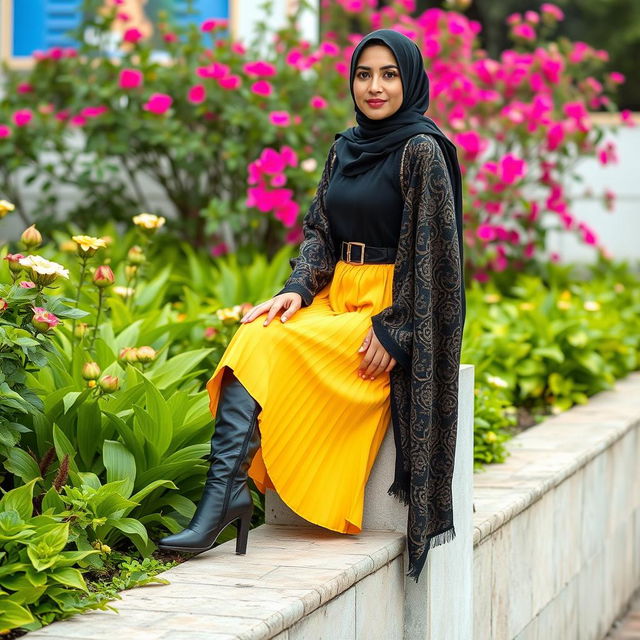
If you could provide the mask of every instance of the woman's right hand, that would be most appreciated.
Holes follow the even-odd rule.
[[[288,292],[277,295],[270,299],[253,307],[241,318],[240,322],[245,323],[252,321],[263,313],[269,313],[262,326],[267,326],[279,311],[285,309],[281,316],[281,322],[284,322],[294,315],[302,305],[302,298],[300,294],[293,292]]]

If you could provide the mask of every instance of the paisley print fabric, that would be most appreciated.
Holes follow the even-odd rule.
[[[396,456],[395,478],[388,492],[408,506],[407,544],[409,556],[409,575],[417,581],[430,548],[454,539],[452,484],[456,445],[458,413],[458,380],[464,318],[464,285],[455,200],[445,158],[436,140],[428,134],[418,134],[409,139],[404,148],[401,165],[401,180],[404,202],[398,251],[394,268],[392,304],[372,317],[373,330],[383,346],[398,362],[390,373],[390,397]],[[302,296],[304,305],[310,304],[314,295],[330,282],[336,262],[324,199],[335,154],[335,141],[329,152],[315,198],[303,221],[304,238],[298,257],[291,260],[292,272],[282,291],[296,291]]]

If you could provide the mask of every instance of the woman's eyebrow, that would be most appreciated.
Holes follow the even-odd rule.
[[[385,65],[380,67],[380,69],[388,69],[393,68],[397,69],[399,68],[395,65]],[[360,69],[371,70],[371,67],[366,66],[362,65],[358,65],[355,69]]]

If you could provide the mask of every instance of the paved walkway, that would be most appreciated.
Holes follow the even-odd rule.
[[[635,595],[635,597],[631,604],[630,609],[624,617],[616,622],[609,631],[604,640],[640,640],[640,589]]]

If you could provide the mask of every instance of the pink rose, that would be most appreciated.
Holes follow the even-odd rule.
[[[187,97],[188,101],[194,104],[200,104],[205,101],[206,97],[206,91],[204,86],[200,84],[194,86],[189,89]]]
[[[32,120],[33,116],[33,112],[29,109],[21,109],[16,111],[15,111],[12,117],[13,121],[16,126],[21,127],[25,126]]]
[[[99,106],[95,107],[86,107],[81,110],[80,115],[86,118],[92,118],[97,117],[108,111],[108,108],[105,106]]]
[[[132,89],[137,88],[141,86],[143,82],[143,76],[142,72],[136,69],[122,69],[119,76],[119,84],[120,88],[125,89]]]
[[[231,90],[239,88],[241,84],[241,78],[236,75],[230,75],[225,77],[218,80],[220,86],[225,89]]]
[[[255,82],[251,87],[252,92],[258,95],[264,96],[268,96],[272,94],[273,88],[271,84],[267,81],[263,80],[258,80],[260,81]]]
[[[204,21],[201,25],[201,31],[205,32],[209,32],[214,30],[217,28],[226,28],[228,25],[228,20],[223,18],[217,19],[210,18]]]
[[[123,35],[123,42],[136,43],[142,39],[143,35],[141,31],[136,28],[130,28],[125,31]]]
[[[11,129],[8,125],[0,124],[0,139],[2,139],[7,138],[11,136]]]
[[[311,107],[315,109],[322,109],[327,108],[328,104],[327,100],[322,97],[323,96],[315,95],[311,97],[310,103]]]
[[[29,83],[24,82],[26,83],[22,83],[18,84],[17,88],[17,92],[20,94],[31,93],[33,90],[33,86]]]
[[[290,114],[286,111],[272,111],[269,116],[271,123],[277,126],[290,126],[291,122]]]
[[[276,67],[269,63],[262,61],[246,63],[243,67],[244,72],[250,75],[260,76],[267,77],[275,76],[277,73]]]
[[[45,332],[60,324],[60,320],[52,313],[41,307],[33,307],[34,316],[31,321],[34,327],[41,332]]]
[[[81,127],[85,125],[87,121],[85,117],[81,115],[75,115],[70,118],[69,122],[71,126],[77,127]]]
[[[172,97],[166,94],[158,93],[153,93],[148,100],[143,106],[144,109],[158,115],[164,114],[171,106],[173,102]]]

